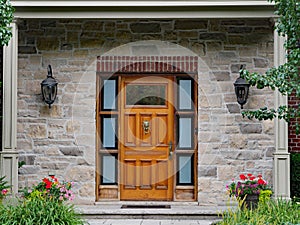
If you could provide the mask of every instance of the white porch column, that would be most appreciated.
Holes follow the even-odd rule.
[[[290,155],[288,152],[288,124],[283,120],[276,119],[275,122],[276,129],[275,138],[276,144],[275,142],[276,149],[274,155],[274,192],[275,198],[279,197],[287,199],[291,198],[290,197]],[[277,31],[274,31],[274,66],[276,67],[286,62],[284,44],[285,38],[278,35]],[[280,105],[288,105],[287,96],[282,96],[280,92],[277,89],[275,92],[275,107],[278,107]]]
[[[17,74],[18,42],[18,31],[16,21],[11,24],[12,28],[12,38],[7,46],[3,46],[3,115],[3,119],[2,128],[3,132],[2,141],[2,150],[0,153],[1,158],[0,159],[0,176],[6,176],[6,180],[12,185],[12,190],[13,194],[17,193],[18,187],[18,154],[16,151],[17,122]]]

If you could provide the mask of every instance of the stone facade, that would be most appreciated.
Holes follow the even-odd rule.
[[[18,145],[19,159],[25,161],[26,165],[19,169],[19,186],[31,185],[50,173],[53,173],[62,179],[75,181],[76,203],[91,203],[95,201],[96,135],[96,64],[97,56],[108,55],[157,55],[162,54],[161,46],[168,48],[167,55],[180,56],[186,52],[199,58],[198,79],[199,92],[198,111],[198,203],[203,204],[226,204],[225,185],[242,172],[261,173],[268,181],[272,182],[272,176],[274,144],[274,127],[273,122],[250,121],[242,116],[234,94],[233,83],[237,79],[240,65],[245,65],[250,71],[263,72],[273,64],[273,24],[268,20],[257,19],[243,20],[223,20],[219,19],[183,20],[74,20],[70,19],[52,20],[32,20],[19,20],[18,101]],[[48,64],[52,65],[53,75],[58,81],[58,97],[51,109],[43,103],[40,88],[41,81],[46,78]],[[272,106],[274,98],[272,91],[251,88],[248,101],[244,108],[249,109],[265,106]],[[163,44],[142,45],[139,41],[153,43],[153,39]]]

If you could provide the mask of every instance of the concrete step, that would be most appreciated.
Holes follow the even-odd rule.
[[[221,213],[227,209],[227,206],[199,206],[196,204],[176,204],[168,202],[150,203],[151,202],[144,203],[146,202],[123,202],[125,203],[117,202],[113,203],[97,203],[94,205],[81,205],[75,206],[81,215],[86,219],[133,219],[168,220],[211,220],[209,221],[217,220],[221,218]]]

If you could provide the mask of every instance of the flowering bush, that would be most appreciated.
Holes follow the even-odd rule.
[[[4,177],[0,177],[0,199],[4,198],[8,193],[8,191],[11,186],[6,184],[9,183],[3,179],[5,179],[5,175]]]
[[[262,177],[262,175],[258,175],[257,177],[251,174],[243,175],[245,174],[240,174],[240,180],[238,181],[234,181],[229,185],[226,186],[228,192],[230,197],[234,196],[236,197],[243,198],[243,196],[251,194],[257,194],[259,195],[262,190],[271,190],[267,183]]]
[[[35,198],[41,198],[45,200],[52,200],[59,201],[72,200],[74,199],[74,195],[72,191],[71,190],[73,183],[71,182],[66,182],[60,183],[56,177],[54,176],[50,176],[49,178],[45,178],[38,184],[30,189],[26,188],[23,192],[24,192],[24,197],[28,199]]]

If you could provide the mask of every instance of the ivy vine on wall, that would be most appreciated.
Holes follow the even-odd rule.
[[[287,37],[284,46],[286,53],[287,62],[280,66],[268,69],[265,74],[252,73],[247,70],[242,70],[242,76],[249,82],[251,86],[256,86],[259,90],[267,87],[273,90],[277,89],[283,95],[294,95],[300,100],[300,77],[299,73],[300,63],[300,4],[299,0],[270,0],[270,2],[274,2],[275,6],[275,14],[279,16],[275,28],[280,36]],[[281,105],[277,108],[269,108],[265,107],[252,111],[243,111],[242,115],[250,119],[267,120],[271,120],[277,117],[284,120],[289,123],[293,120],[296,121],[293,128],[296,130],[296,134],[300,134],[300,121],[296,119],[300,117],[300,104],[296,107],[289,107],[286,105]]]
[[[14,9],[11,4],[9,0],[0,0],[0,16],[1,14],[0,21],[0,46],[4,46],[7,45],[12,36],[12,29],[10,26],[11,22],[13,21],[13,17]]]

